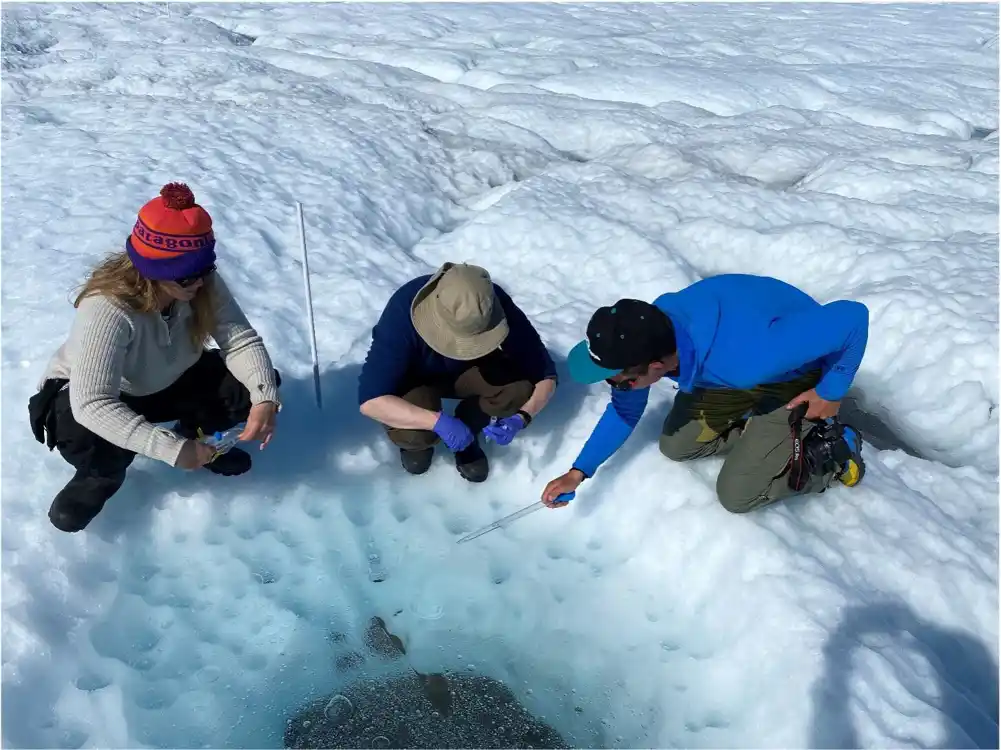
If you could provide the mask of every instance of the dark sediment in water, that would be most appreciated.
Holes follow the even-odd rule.
[[[401,662],[401,672],[385,676],[359,677],[336,693],[312,702],[287,723],[284,739],[285,748],[570,748],[557,731],[528,712],[505,685],[495,679],[469,673],[423,674]],[[371,657],[405,662],[406,649],[401,639],[389,632],[381,618],[372,617],[363,638],[365,649]],[[363,667],[369,658],[359,652],[351,651],[339,655],[335,661],[338,672],[352,672]],[[345,634],[334,634],[330,639],[336,643],[345,642]]]
[[[421,678],[413,672],[387,678],[362,679],[346,687],[337,695],[314,702],[290,722],[285,733],[285,748],[570,748],[569,744],[551,727],[527,712],[502,683],[484,676],[463,674],[448,674],[447,680],[450,697],[448,714],[443,715],[428,698]]]

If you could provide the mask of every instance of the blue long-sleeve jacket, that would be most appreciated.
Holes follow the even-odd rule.
[[[679,360],[678,375],[672,377],[681,392],[691,393],[696,388],[749,389],[761,384],[787,381],[819,368],[823,374],[815,392],[825,400],[840,400],[846,394],[861,363],[867,342],[869,310],[861,303],[843,300],[821,305],[801,290],[774,278],[730,273],[702,280],[678,292],[663,294],[653,303],[670,317],[675,329]],[[645,410],[650,388],[625,391],[612,390],[611,401],[573,465],[589,477],[624,444]]]
[[[408,281],[392,295],[372,333],[372,342],[359,377],[358,388],[358,405],[382,395],[401,395],[416,385],[449,384],[474,363],[446,358],[429,347],[414,329],[411,317],[411,304],[417,293],[430,279],[430,274]],[[509,357],[522,376],[534,383],[557,376],[555,365],[537,332],[525,314],[500,285],[494,284],[495,292],[507,318],[509,332],[500,349]]]

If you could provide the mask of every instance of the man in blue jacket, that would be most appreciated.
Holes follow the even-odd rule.
[[[556,389],[556,370],[552,359],[529,320],[501,287],[493,283],[487,271],[474,265],[446,263],[434,274],[415,278],[393,293],[372,333],[372,343],[360,375],[358,395],[361,413],[383,424],[391,441],[400,448],[403,467],[413,475],[428,471],[439,438],[454,452],[457,471],[467,480],[480,483],[488,477],[488,461],[478,442],[478,432],[501,445],[508,445],[546,405]],[[454,416],[442,411],[442,398],[460,399]]]
[[[860,365],[867,342],[868,312],[864,304],[840,300],[822,306],[798,288],[770,277],[730,274],[707,278],[675,293],[664,294],[651,303],[626,299],[597,311],[588,323],[587,338],[570,351],[570,376],[583,383],[609,382],[612,400],[570,470],[546,485],[542,500],[551,507],[566,505],[562,494],[573,492],[625,443],[646,408],[650,386],[665,376],[676,382],[679,390],[661,431],[660,449],[669,459],[681,461],[712,455],[727,455],[716,482],[717,500],[730,512],[744,513],[793,495],[823,492],[835,478],[849,487],[859,483],[864,472],[859,432],[835,417]]]

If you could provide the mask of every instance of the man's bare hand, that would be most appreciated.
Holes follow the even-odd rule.
[[[791,410],[803,403],[808,404],[808,408],[804,419],[813,420],[820,420],[830,418],[836,416],[840,408],[840,401],[829,401],[822,398],[816,393],[815,389],[811,389],[796,397],[788,403],[786,408]]]
[[[583,473],[576,469],[571,469],[570,471],[548,483],[542,494],[541,500],[547,507],[554,508],[561,508],[566,506],[570,499],[556,501],[562,495],[575,492],[584,479]]]

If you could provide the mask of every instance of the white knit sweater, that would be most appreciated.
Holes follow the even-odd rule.
[[[120,400],[120,392],[140,397],[161,391],[177,380],[204,352],[191,341],[192,308],[187,302],[175,302],[172,316],[165,321],[159,313],[136,313],[121,306],[105,296],[92,296],[80,302],[69,337],[50,360],[43,379],[68,378],[72,415],[82,426],[115,445],[174,466],[185,439],[168,429],[152,424]],[[251,403],[279,400],[273,366],[266,348],[218,273],[212,279],[217,322],[212,337],[221,350],[229,370],[249,390]]]

